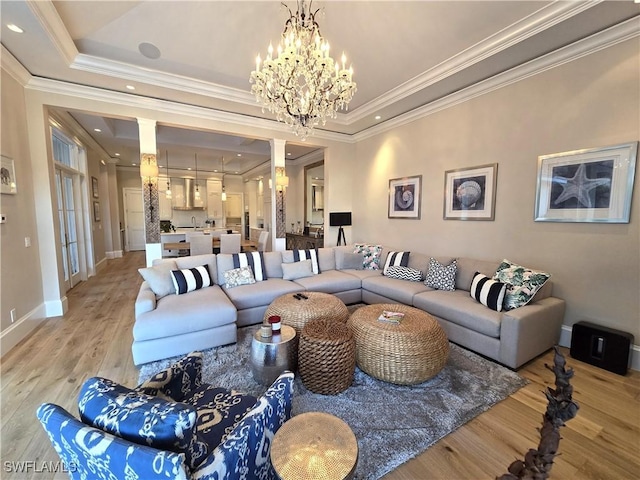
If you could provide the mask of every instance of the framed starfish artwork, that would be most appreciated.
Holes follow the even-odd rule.
[[[538,173],[535,212],[534,221],[575,222],[629,223],[632,195],[637,157],[638,141],[606,147],[586,149],[540,156],[538,160]]]

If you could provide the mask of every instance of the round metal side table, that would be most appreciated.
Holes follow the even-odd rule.
[[[297,366],[297,341],[295,329],[286,325],[282,325],[280,334],[276,334],[266,338],[261,337],[259,328],[254,334],[252,339],[250,363],[253,376],[256,381],[263,385],[271,385],[280,374],[286,370],[295,371]]]
[[[277,475],[280,480],[342,480],[352,478],[357,464],[358,456],[358,447],[356,438],[350,427],[342,420],[325,412],[308,412],[293,417],[288,421],[277,431],[272,443],[270,455],[272,464]]]

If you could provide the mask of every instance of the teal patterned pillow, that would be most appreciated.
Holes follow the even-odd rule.
[[[547,273],[530,269],[513,263],[505,259],[499,266],[493,278],[499,281],[507,284],[507,288],[504,303],[505,310],[511,310],[525,305],[530,302],[535,295],[549,278],[551,275]]]
[[[373,245],[356,243],[354,249],[353,253],[362,254],[364,257],[363,264],[363,268],[365,269],[380,270],[380,265],[379,261],[382,250],[382,245]]]

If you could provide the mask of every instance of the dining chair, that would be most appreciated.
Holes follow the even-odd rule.
[[[222,234],[220,237],[220,253],[241,253],[241,234]]]
[[[262,251],[262,252],[266,251],[268,238],[269,238],[269,232],[265,231],[261,231],[258,241],[258,248],[257,246],[258,251]]]
[[[210,254],[213,252],[212,237],[209,235],[205,235],[200,232],[195,232],[191,233],[186,233],[186,240],[190,245],[190,256],[205,254]]]

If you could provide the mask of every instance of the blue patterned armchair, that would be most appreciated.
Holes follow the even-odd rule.
[[[279,427],[290,418],[292,397],[293,373],[285,371],[258,399],[201,382],[202,355],[195,351],[134,389],[129,389],[104,378],[94,377],[84,383],[79,395],[80,421],[58,405],[46,403],[39,407],[37,415],[72,479],[84,480],[103,479],[194,479],[203,480],[270,479],[274,477],[269,454],[272,439]]]

